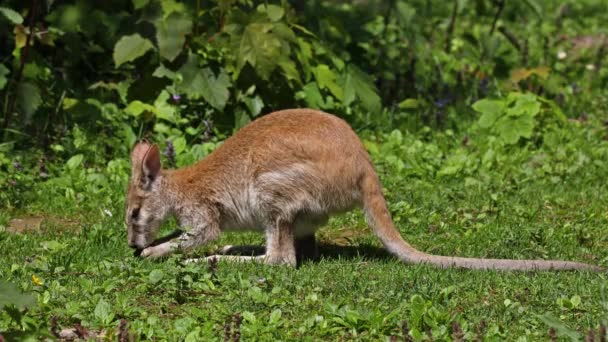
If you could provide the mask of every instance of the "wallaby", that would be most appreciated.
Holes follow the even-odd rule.
[[[330,215],[362,206],[369,225],[388,251],[407,264],[430,264],[442,267],[459,267],[472,269],[523,270],[566,270],[579,269],[600,271],[600,267],[572,261],[491,259],[440,256],[428,254],[415,249],[404,240],[394,226],[378,179],[369,156],[359,138],[347,123],[336,116],[310,109],[291,109],[274,112],[259,118],[238,131],[204,159],[191,166],[174,170],[162,170],[158,146],[139,141],[131,152],[132,172],[126,199],[126,221],[128,228],[128,245],[136,249],[144,257],[154,258],[163,256],[177,250],[187,250],[214,240],[225,230],[257,230],[266,233],[265,255],[255,256],[219,255],[214,257],[235,260],[258,260],[266,264],[296,265],[296,246],[301,246],[304,252],[315,251],[315,231],[327,221]],[[179,237],[157,245],[152,245],[161,224],[168,215],[175,215],[181,227],[188,228]]]

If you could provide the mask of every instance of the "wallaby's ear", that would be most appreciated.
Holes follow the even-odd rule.
[[[152,145],[145,140],[138,140],[133,147],[131,154],[131,159],[133,171],[141,171],[135,169],[139,169],[148,151]]]
[[[159,148],[155,145],[152,145],[148,150],[143,160],[142,165],[142,183],[148,186],[154,182],[159,174],[161,169],[160,154]]]
[[[146,141],[140,141],[134,146],[131,154],[132,170],[132,175],[133,179],[138,179],[142,186],[147,189],[155,181],[159,174],[161,169],[160,152],[157,145],[152,145]]]

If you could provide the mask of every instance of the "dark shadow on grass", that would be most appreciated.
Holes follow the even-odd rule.
[[[355,259],[374,260],[378,261],[382,260],[393,259],[394,257],[388,253],[385,249],[367,244],[363,244],[356,246],[346,246],[327,243],[318,243],[319,259],[334,260],[334,259],[351,260]]]

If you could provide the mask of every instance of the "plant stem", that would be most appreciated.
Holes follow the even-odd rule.
[[[454,29],[455,25],[456,18],[458,10],[458,0],[454,0],[453,5],[452,13],[449,25],[448,26],[445,45],[445,52],[448,54],[451,48],[451,42]]]
[[[18,87],[22,80],[24,67],[29,53],[30,44],[32,40],[34,30],[34,26],[37,14],[38,4],[38,0],[32,0],[31,11],[29,17],[29,32],[26,39],[26,42],[20,57],[20,65],[17,74],[13,77],[12,82],[14,86],[14,90],[13,95],[9,97],[6,111],[5,111],[3,128],[6,129],[9,127],[11,116],[13,112],[18,90]],[[7,94],[9,91],[7,86],[7,88]]]
[[[491,36],[492,36],[495,30],[497,22],[504,8],[506,1],[507,0],[499,0],[496,2],[497,8],[497,10],[495,15],[493,21],[489,34]]]

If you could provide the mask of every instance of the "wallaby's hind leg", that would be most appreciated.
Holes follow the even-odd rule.
[[[186,263],[205,261],[212,259],[242,262],[259,262],[271,265],[289,265],[294,267],[297,265],[294,234],[292,225],[289,221],[281,219],[277,219],[275,224],[267,230],[266,243],[266,252],[264,255],[252,256],[228,255],[214,255],[204,258],[190,259],[186,260]],[[227,252],[239,246],[229,246]]]
[[[297,265],[294,233],[292,221],[280,218],[275,220],[275,224],[266,231],[266,263],[274,265],[289,265],[294,267]]]

